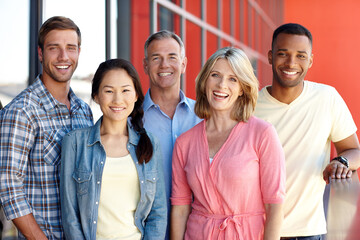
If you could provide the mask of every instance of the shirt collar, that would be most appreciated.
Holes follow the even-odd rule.
[[[98,142],[102,143],[101,142],[100,129],[103,117],[101,116],[100,118],[91,129],[90,132],[88,140],[88,144],[89,146],[93,145]],[[128,142],[133,145],[137,146],[139,141],[140,136],[133,128],[130,122],[130,118],[128,118],[128,125],[127,123],[129,138]]]
[[[33,90],[35,94],[39,97],[40,101],[43,105],[43,106],[46,110],[46,111],[50,112],[54,111],[56,106],[58,106],[62,105],[59,101],[54,98],[48,90],[43,83],[40,78],[41,75],[38,75],[33,85]],[[78,98],[75,94],[71,88],[70,88],[68,94],[71,108],[71,112],[80,108],[86,109],[86,107],[85,103]]]
[[[144,112],[145,112],[151,107],[156,105],[152,100],[150,94],[150,87],[146,94],[144,99],[143,106]],[[178,105],[185,105],[192,111],[191,105],[190,104],[187,98],[182,90],[181,89],[179,93],[180,97],[180,101]]]

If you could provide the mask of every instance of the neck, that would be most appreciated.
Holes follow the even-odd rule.
[[[229,115],[220,113],[212,113],[210,119],[209,118],[206,122],[206,126],[207,130],[218,132],[225,132],[232,129],[238,122],[238,121],[231,119],[231,117]]]
[[[279,101],[286,104],[290,104],[292,102],[298,97],[299,97],[302,92],[304,87],[304,83],[303,82],[298,85],[299,86],[291,87],[284,87],[280,86],[274,82],[273,82],[272,86],[268,87],[267,86],[267,91],[268,91],[270,95]]]
[[[109,119],[103,116],[103,117],[100,129],[100,135],[102,136],[106,135],[117,136],[126,136],[128,135],[127,128],[127,121],[126,119],[122,121],[112,121]]]
[[[69,94],[70,88],[70,81],[64,82],[58,82],[54,80],[45,78],[47,77],[41,76],[41,80],[47,89],[54,98],[61,103],[65,104],[68,108],[69,110],[70,108],[70,102],[68,94]]]
[[[173,89],[169,90],[160,89],[155,87],[152,88],[150,88],[150,95],[152,100],[155,104],[159,105],[161,110],[171,118],[173,118],[173,116],[175,112],[177,106],[180,101],[180,88]]]

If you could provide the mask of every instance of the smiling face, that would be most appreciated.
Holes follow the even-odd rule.
[[[210,108],[210,112],[223,112],[231,116],[231,112],[235,103],[239,96],[243,95],[243,91],[240,86],[240,79],[237,78],[229,63],[225,58],[217,60],[212,69],[209,76],[206,81],[206,88],[205,86],[206,95]]]
[[[43,50],[39,47],[38,48],[39,59],[42,63],[43,69],[42,77],[44,82],[50,81],[63,82],[68,82],[71,78],[78,64],[78,60],[80,51],[78,44],[78,37],[77,33],[73,30],[52,30],[46,35],[44,43]]]
[[[303,82],[305,77],[308,70],[312,65],[313,60],[312,49],[310,41],[305,35],[299,35],[280,33],[277,37],[273,47],[272,51],[269,51],[268,56],[269,63],[272,64],[273,76],[273,85],[285,88],[298,87],[302,87]]]
[[[117,69],[108,71],[104,76],[100,84],[98,94],[94,97],[95,101],[99,104],[102,112],[104,121],[127,121],[128,116],[131,114],[134,108],[134,105],[137,100],[137,95],[134,86],[133,81],[126,71],[122,69]]]
[[[155,40],[151,42],[147,49],[147,55],[148,57],[144,59],[143,63],[145,72],[149,75],[150,81],[150,88],[157,88],[161,89],[174,88],[180,88],[180,80],[181,74],[185,72],[186,65],[187,61],[186,57],[182,58],[181,55],[181,49],[179,43],[175,39],[171,38],[167,38],[159,40]]]

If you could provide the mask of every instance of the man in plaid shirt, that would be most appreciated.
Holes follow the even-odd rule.
[[[52,17],[45,22],[39,31],[38,44],[38,55],[43,68],[42,74],[38,76],[35,82],[21,93],[0,112],[0,197],[7,219],[11,219],[19,231],[19,238],[38,239],[63,239],[60,211],[59,186],[60,154],[62,137],[68,132],[74,129],[87,127],[93,125],[93,120],[91,110],[87,104],[75,96],[70,87],[70,80],[77,66],[80,50],[81,36],[79,28],[72,20],[64,17]]]

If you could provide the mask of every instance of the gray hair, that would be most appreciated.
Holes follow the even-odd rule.
[[[145,58],[147,58],[147,50],[149,46],[152,41],[157,40],[167,39],[171,38],[177,41],[180,46],[180,50],[181,58],[183,59],[185,56],[185,48],[183,43],[180,37],[174,33],[170,31],[166,30],[161,30],[149,36],[145,43],[144,48]]]

